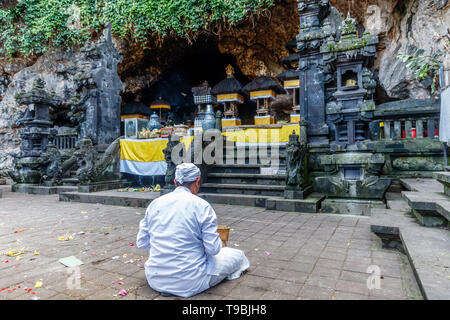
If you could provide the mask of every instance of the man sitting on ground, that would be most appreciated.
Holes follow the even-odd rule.
[[[222,249],[222,244],[217,231],[217,219],[216,214],[209,203],[197,196],[200,186],[200,171],[194,164],[184,163],[176,167],[175,178],[174,182],[177,187],[174,191],[158,198],[151,202],[140,224],[136,242],[139,249],[150,249],[149,259],[145,262],[145,273],[150,287],[164,294],[170,294],[185,297],[190,297],[216,285],[226,278],[230,280],[238,278],[249,266],[249,261],[241,250],[226,247]]]

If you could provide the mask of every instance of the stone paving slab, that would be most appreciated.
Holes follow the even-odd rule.
[[[394,210],[373,209],[371,220],[371,230],[377,233],[395,235],[399,236],[407,253],[422,292],[426,299],[437,300],[446,300],[450,299],[450,234],[449,230],[434,228],[428,228],[420,225],[410,213]]]
[[[229,246],[244,251],[251,265],[247,273],[236,280],[226,281],[190,299],[265,299],[417,299],[421,297],[402,284],[415,281],[413,274],[403,272],[402,253],[381,248],[381,240],[370,232],[370,220],[366,217],[293,213],[269,210],[262,208],[213,204],[219,223],[231,226]],[[94,299],[117,300],[178,300],[180,297],[163,297],[147,285],[143,265],[148,255],[147,250],[139,250],[134,245],[139,223],[146,209],[138,208],[60,201],[57,195],[34,195],[5,192],[0,202],[0,251],[4,253],[14,249],[24,248],[25,252],[17,257],[0,255],[0,299],[38,299],[87,300]],[[380,289],[369,289],[366,284],[370,274],[366,273],[368,267],[375,264],[381,269]],[[71,273],[57,260],[72,255],[83,261],[78,273]],[[58,240],[58,237],[72,235],[73,239],[68,241]],[[129,293],[125,296],[118,295],[121,288]],[[36,282],[42,280],[42,288],[35,288]]]

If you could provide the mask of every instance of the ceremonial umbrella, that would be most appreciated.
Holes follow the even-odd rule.
[[[155,109],[159,109],[160,113],[160,121],[161,119],[161,110],[163,109],[170,110],[171,108],[170,104],[166,101],[161,98],[163,97],[159,97],[159,99],[154,101],[150,106],[150,109],[154,110]]]

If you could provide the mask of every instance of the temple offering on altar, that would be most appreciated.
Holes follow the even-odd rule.
[[[223,117],[221,121],[222,127],[241,125],[241,120],[238,115],[238,109],[237,104],[241,104],[244,103],[244,100],[242,88],[243,87],[239,81],[234,78],[234,70],[232,66],[228,65],[226,69],[227,78],[218,83],[211,91],[212,94],[216,95],[218,103],[222,103],[224,106],[224,110]]]
[[[139,139],[144,139],[161,138],[159,137],[164,138],[162,135],[163,130],[164,128],[160,130],[161,129],[154,129],[152,130],[147,127],[146,128],[142,128],[138,133],[136,138]]]
[[[150,116],[151,111],[144,104],[140,102],[134,101],[122,106],[121,111],[121,119],[124,123],[124,132],[125,138],[137,139],[140,132],[148,128],[148,123]]]
[[[145,128],[140,131],[139,132],[137,138],[140,139],[148,139],[150,137],[151,131],[147,128]]]
[[[173,133],[176,135],[181,137],[186,136],[188,135],[188,131],[189,127],[187,125],[181,124],[180,125],[176,125],[175,124]]]
[[[285,90],[279,85],[271,78],[267,76],[260,76],[250,82],[242,89],[250,94],[250,99],[256,101],[257,105],[257,114],[254,118],[255,122],[255,125],[269,125],[275,123],[275,119],[272,110],[270,109],[272,100],[276,100],[277,94],[286,94]]]
[[[174,129],[174,127],[163,127],[160,132],[161,138],[166,138],[173,133]]]
[[[160,138],[161,132],[161,130],[159,129],[153,129],[150,134],[149,137],[150,138]]]

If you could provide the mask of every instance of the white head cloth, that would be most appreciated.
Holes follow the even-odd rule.
[[[184,163],[177,165],[175,173],[175,180],[176,180],[178,184],[182,184],[186,182],[192,182],[196,180],[198,178],[200,178],[200,171],[198,167],[194,164],[190,163]]]

